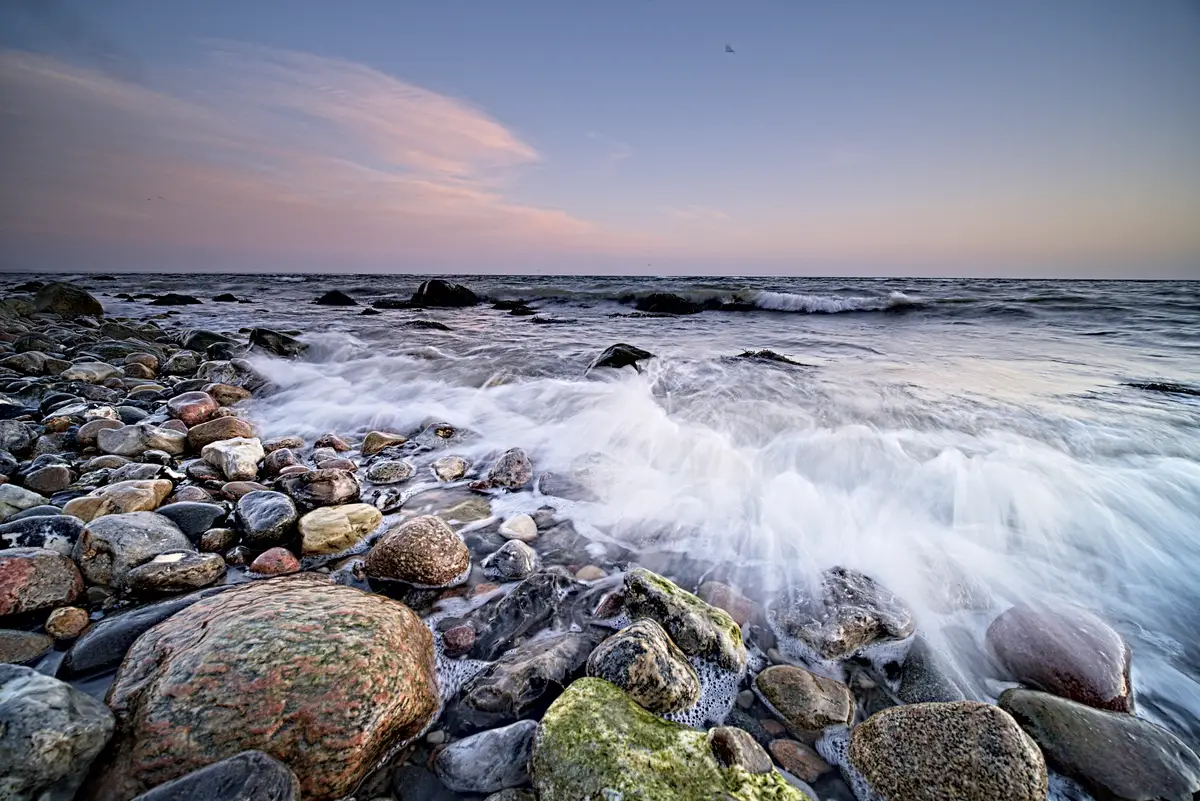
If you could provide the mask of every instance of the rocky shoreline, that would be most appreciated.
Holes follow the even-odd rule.
[[[981,703],[926,643],[908,604],[866,574],[834,566],[815,583],[763,598],[732,569],[653,573],[633,552],[590,540],[552,506],[507,517],[492,510],[500,495],[537,492],[549,499],[586,491],[573,477],[546,474],[518,446],[472,463],[454,451],[471,433],[438,419],[412,431],[338,431],[307,441],[297,435],[263,441],[254,424],[252,407],[274,389],[245,357],[303,358],[306,344],[291,333],[258,328],[227,332],[165,327],[159,319],[107,319],[99,301],[77,286],[56,283],[23,287],[0,300],[0,772],[0,797],[71,799],[542,799],[1008,799],[1075,798],[1194,799],[1200,791],[1200,758],[1172,733],[1137,716],[1129,646],[1108,624],[1086,610],[1019,605],[996,615],[978,648],[981,665],[1007,688],[995,704]],[[466,305],[477,300],[468,288],[430,280],[407,303],[414,307]],[[621,343],[598,355],[589,369],[635,367],[653,354]],[[690,313],[657,296],[645,312]]]

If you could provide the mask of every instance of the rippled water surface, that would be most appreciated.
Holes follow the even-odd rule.
[[[462,276],[457,279],[490,300],[528,298],[539,315],[519,318],[485,304],[469,309],[360,311],[372,300],[409,297],[421,279],[407,276],[120,276],[110,282],[84,278],[111,314],[150,315],[165,310],[112,297],[117,293],[184,291],[206,300],[171,315],[182,323],[220,330],[259,326],[298,330],[313,347],[304,362],[260,359],[260,368],[283,388],[253,409],[267,436],[388,428],[406,431],[434,417],[475,431],[461,455],[479,458],[516,445],[526,448],[538,469],[577,475],[600,497],[594,503],[514,496],[507,503],[534,508],[548,501],[570,513],[590,534],[642,550],[739,566],[744,588],[761,598],[836,563],[868,571],[911,602],[924,633],[971,672],[960,643],[945,632],[965,628],[979,641],[988,622],[1014,600],[1039,599],[1083,604],[1110,620],[1134,646],[1134,685],[1141,711],[1200,745],[1200,394],[1200,348],[1200,283],[955,280],[583,278]],[[740,304],[741,311],[711,311],[671,318],[632,316],[634,297],[656,291]],[[585,372],[591,359],[616,341],[637,345],[660,356],[643,370]],[[360,301],[359,307],[317,307],[312,300],[329,289],[341,289]],[[797,366],[731,357],[765,347],[799,362]],[[992,699],[1002,688],[977,675],[975,694]],[[440,321],[450,332],[404,326],[416,319]],[[209,303],[219,292],[232,292],[249,304]]]

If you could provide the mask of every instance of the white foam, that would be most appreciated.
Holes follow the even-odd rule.
[[[687,659],[696,670],[700,681],[701,693],[697,703],[686,709],[661,715],[666,719],[700,729],[723,724],[735,702],[738,689],[745,674],[745,670],[729,670],[710,660],[694,656]]]

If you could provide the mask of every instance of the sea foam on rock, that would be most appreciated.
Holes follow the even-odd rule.
[[[587,662],[587,675],[607,680],[616,685],[647,710],[657,713],[679,711],[695,704],[700,699],[700,681],[695,670],[659,624],[649,619],[641,619],[610,636],[592,651]]]
[[[645,617],[659,623],[684,654],[711,658],[727,669],[738,670],[744,668],[747,656],[740,629],[728,613],[704,602],[694,595],[683,590],[666,578],[642,568],[637,568],[627,573],[625,581],[625,607],[631,618]]]

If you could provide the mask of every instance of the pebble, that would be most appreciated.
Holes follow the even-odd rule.
[[[367,479],[376,484],[392,484],[401,482],[410,478],[414,472],[413,466],[406,461],[390,460],[374,462],[367,470],[366,475]]]
[[[518,514],[507,519],[500,525],[499,534],[509,540],[517,540],[527,543],[535,541],[538,536],[538,529],[532,517],[527,514]]]
[[[194,450],[202,450],[206,445],[225,440],[254,438],[255,430],[251,423],[239,417],[218,417],[191,427],[187,432],[187,441]]]
[[[451,482],[461,479],[466,473],[469,468],[469,462],[457,456],[446,456],[438,459],[433,463],[432,469],[436,478],[442,482]]]
[[[330,555],[340,553],[356,545],[379,526],[383,519],[382,513],[375,507],[368,504],[359,503],[332,507],[322,507],[309,512],[299,519],[298,526],[301,538],[301,552],[303,556]]]
[[[211,528],[200,536],[198,547],[201,552],[212,553],[222,553],[233,547],[239,541],[237,532],[229,528]]]
[[[595,565],[585,565],[578,570],[575,574],[575,578],[580,581],[596,581],[607,577],[607,572],[601,568]]]
[[[11,548],[0,552],[0,617],[39,611],[69,604],[75,601],[83,591],[83,580],[74,562],[69,558],[55,551],[42,548]]]
[[[190,591],[213,584],[225,575],[226,565],[220,554],[176,551],[159,554],[149,561],[129,571],[124,584],[131,593],[143,595],[166,594]]]
[[[481,565],[485,576],[490,579],[503,582],[517,581],[537,571],[540,566],[540,560],[536,552],[523,542],[516,540],[507,540],[503,546],[481,561]]]
[[[281,547],[275,547],[269,549],[254,559],[250,566],[252,572],[265,576],[276,576],[299,572],[301,567],[299,561],[291,551]]]
[[[86,610],[72,606],[55,608],[48,616],[44,626],[46,633],[58,640],[70,640],[79,637],[90,624],[89,616]]]
[[[265,456],[260,442],[257,438],[237,437],[209,443],[202,448],[201,453],[203,459],[215,467],[230,481],[243,481],[256,479],[258,472],[258,464]]]

